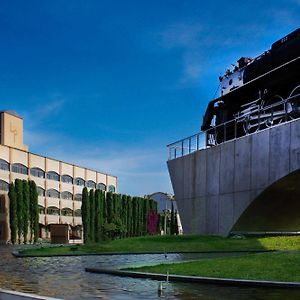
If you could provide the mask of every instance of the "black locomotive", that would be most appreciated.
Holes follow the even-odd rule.
[[[284,120],[296,118],[300,117],[300,28],[272,44],[270,49],[254,59],[243,57],[238,60],[237,65],[231,70],[226,70],[225,74],[219,78],[221,89],[221,93],[220,97],[209,102],[207,109],[203,118],[201,130],[207,132],[207,136],[214,136],[215,142],[221,142],[232,137],[236,137],[278,124]]]

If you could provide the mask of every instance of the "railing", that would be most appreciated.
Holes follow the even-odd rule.
[[[247,135],[296,119],[300,117],[300,94],[288,98],[269,105],[269,104],[265,102],[261,104],[251,104],[234,116],[234,119],[220,125],[214,126],[203,132],[198,133],[168,145],[169,159],[170,160],[187,155],[195,151],[204,149],[215,146],[234,139]]]

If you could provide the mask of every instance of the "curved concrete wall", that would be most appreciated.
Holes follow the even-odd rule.
[[[198,151],[183,157],[168,161],[168,167],[176,199],[182,220],[184,233],[227,235],[252,202],[271,185],[292,172],[300,169],[300,120],[298,119],[260,132],[245,136],[236,140],[227,142],[215,147]],[[264,224],[262,230],[268,230],[268,224]],[[288,213],[279,210],[277,214]],[[260,201],[264,201],[264,197],[259,197]],[[244,225],[242,230],[248,230]],[[260,230],[258,225],[255,230]],[[300,229],[296,226],[293,230]]]

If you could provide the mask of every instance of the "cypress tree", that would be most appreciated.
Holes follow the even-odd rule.
[[[131,237],[132,235],[132,201],[131,196],[127,196],[127,237]]]
[[[175,223],[174,208],[173,201],[171,201],[171,219],[170,230],[170,234],[173,235],[175,234],[174,230],[175,226],[174,221]]]
[[[176,209],[175,214],[175,216],[174,227],[175,225],[174,230],[175,234],[178,235],[179,234],[178,225],[178,213]]]
[[[28,232],[29,220],[29,205],[30,200],[29,189],[28,181],[26,180],[24,180],[22,181],[23,185],[23,230],[24,242],[26,245],[27,241]]]
[[[9,192],[8,194],[10,202],[9,212],[10,218],[10,223],[11,237],[11,241],[14,245],[16,243],[17,227],[17,209],[16,196],[15,185],[12,183],[10,183],[9,186]]]
[[[89,232],[90,238],[89,236],[90,241],[94,242],[95,240],[95,203],[94,190],[90,190],[89,194],[90,208],[90,228]]]
[[[101,240],[103,235],[104,216],[104,204],[105,196],[105,192],[100,190],[99,207],[99,240]]]
[[[127,209],[128,209],[127,202],[127,197],[126,195],[122,195],[121,199],[122,205],[122,209],[121,218],[124,230],[123,235],[124,238],[127,234],[128,226],[127,221],[128,223],[127,216],[128,218]]]
[[[98,188],[95,192],[95,227],[95,242],[99,242],[100,238],[100,219],[101,217],[100,210],[101,192]]]
[[[84,242],[85,244],[89,242],[89,238],[90,222],[90,203],[89,198],[88,191],[86,187],[84,187],[82,193],[82,207],[81,205],[82,219],[83,228]]]
[[[29,203],[30,214],[29,212],[30,218],[30,229],[32,234],[31,239],[32,240],[36,243],[38,239],[39,235],[39,215],[38,202],[38,198],[37,187],[34,181],[30,181],[29,184],[29,195],[30,201],[29,199],[30,205]]]
[[[107,196],[105,192],[103,192],[102,203],[102,225],[106,223],[108,223],[107,218]]]
[[[18,179],[16,179],[15,182],[16,197],[17,207],[17,224],[18,240],[19,245],[21,242],[21,238],[23,231],[23,191],[23,187],[22,180]]]
[[[113,215],[113,201],[112,194],[111,192],[107,192],[106,196],[106,200],[107,216],[107,223],[112,223]]]
[[[145,198],[144,200],[143,207],[143,235],[147,235],[147,223],[148,219],[149,203],[149,198]]]
[[[138,226],[139,230],[138,231],[138,235],[141,236],[143,235],[143,203],[144,199],[140,197],[139,198],[139,219],[138,217],[139,222]]]
[[[133,236],[137,236],[138,234],[138,199],[137,197],[133,197],[133,215],[132,213],[133,221]]]

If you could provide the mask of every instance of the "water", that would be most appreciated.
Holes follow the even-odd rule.
[[[157,263],[166,261],[164,255],[126,255],[104,256],[59,257],[47,258],[15,258],[11,255],[12,247],[0,246],[0,286],[1,288],[67,299],[119,299],[123,300],[140,299],[204,299],[208,300],[215,299],[229,300],[258,299],[262,299],[266,300],[271,299],[300,299],[300,291],[295,289],[248,288],[232,287],[199,284],[169,283],[166,290],[163,291],[163,295],[158,296],[158,281],[150,280],[118,277],[102,274],[97,274],[89,273],[84,271],[85,267],[107,267],[134,266]],[[168,254],[167,262],[196,259],[216,256],[216,254]]]

